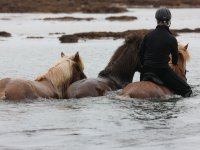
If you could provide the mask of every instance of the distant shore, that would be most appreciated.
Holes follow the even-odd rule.
[[[129,30],[121,32],[91,32],[77,33],[70,35],[65,35],[65,34],[60,37],[59,38],[60,42],[63,43],[76,43],[80,40],[79,39],[87,40],[88,39],[93,39],[110,38],[116,39],[123,38],[125,39],[130,36],[137,35],[143,36],[151,30],[144,29],[140,29],[138,30]],[[185,28],[183,29],[172,29],[171,31],[174,36],[178,36],[178,33],[200,33],[200,28],[193,29]]]
[[[59,0],[0,0],[0,13],[32,13],[36,12],[49,13],[70,13],[74,12],[93,13],[115,13],[126,12],[128,7],[152,7],[154,8],[164,6],[168,7],[185,8],[200,8],[200,0],[173,0],[168,1],[164,0],[111,0]]]

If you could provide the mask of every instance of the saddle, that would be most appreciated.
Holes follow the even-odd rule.
[[[146,72],[148,73],[144,73],[142,80],[143,81],[150,81],[154,83],[159,85],[163,85],[164,84],[162,80],[155,74],[150,72]]]

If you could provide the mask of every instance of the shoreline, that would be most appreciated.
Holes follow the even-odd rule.
[[[143,36],[147,33],[153,29],[139,29],[137,30],[128,30],[121,32],[87,32],[71,34],[67,35],[65,34],[59,37],[58,37],[60,42],[63,43],[76,43],[80,40],[100,39],[105,38],[113,38],[114,40],[117,39],[125,39],[130,36],[135,35],[139,35]],[[200,33],[200,28],[191,29],[187,28],[182,28],[184,29],[172,29],[170,30],[174,36],[179,36],[180,33]]]
[[[136,30],[128,30],[120,32],[82,32],[73,34],[59,33],[49,33],[49,35],[59,35],[61,36],[57,37],[61,43],[76,43],[80,40],[100,39],[105,38],[113,38],[113,40],[120,39],[125,39],[130,36],[133,35],[139,35],[143,36],[147,33],[153,29],[138,29]],[[200,28],[191,29],[189,28],[183,28],[181,29],[172,29],[170,30],[174,36],[179,36],[179,34],[184,33],[200,33]],[[2,37],[7,38],[12,37],[12,33],[5,31],[0,31],[0,37]],[[31,35],[33,36],[28,36],[25,38],[30,39],[42,39],[46,37],[41,36],[37,36]]]

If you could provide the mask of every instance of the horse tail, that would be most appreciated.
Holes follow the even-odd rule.
[[[0,95],[0,100],[5,100],[7,98],[5,94],[5,92],[1,94]]]
[[[6,100],[6,96],[4,96],[6,95],[2,96],[1,95],[0,100]]]

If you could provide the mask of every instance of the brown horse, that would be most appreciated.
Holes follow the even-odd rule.
[[[78,53],[78,52],[74,55],[65,55],[62,51],[61,55],[61,59],[51,68],[47,72],[42,75],[37,77],[34,81],[19,79],[15,79],[7,78],[0,80],[0,99],[3,100],[7,100],[18,101],[24,99],[49,98],[63,98],[64,94],[67,89],[69,85],[78,80],[80,80],[86,78],[85,74],[83,72],[84,67],[83,62],[81,58]]]
[[[73,98],[92,97],[101,96],[105,94],[105,92],[120,89],[129,83],[132,82],[133,76],[136,70],[137,70],[138,58],[138,51],[143,38],[143,36],[138,35],[134,35],[126,39],[124,44],[117,49],[114,54],[111,58],[108,64],[105,68],[105,69],[100,72],[97,78],[80,80],[70,85],[66,92],[66,98]]]
[[[168,95],[173,95],[173,91],[171,91],[167,88],[163,86],[159,85],[149,81],[143,81],[139,82],[136,82],[128,84],[122,91],[119,95],[120,96],[116,96],[115,99],[119,99],[124,100],[131,98],[140,98],[144,99],[155,98],[159,98],[164,97]],[[188,45],[186,45],[184,46],[179,44],[179,56],[178,65],[173,66],[170,60],[169,64],[170,66],[175,72],[179,76],[183,79],[186,80],[186,61],[189,60],[190,57],[187,49]]]

